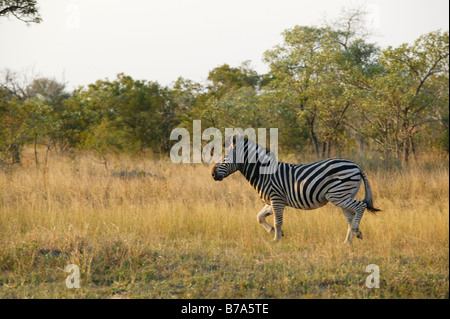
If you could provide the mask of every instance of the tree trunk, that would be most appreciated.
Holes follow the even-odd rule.
[[[20,146],[17,144],[13,144],[11,148],[11,155],[12,163],[15,164],[19,164],[21,163],[20,152]]]
[[[411,150],[412,151],[415,162],[417,162],[417,157],[416,150],[413,137],[411,134],[410,138]]]
[[[310,134],[314,149],[315,154],[317,159],[321,158],[320,157],[319,144],[313,128],[312,126],[309,127],[310,131]]]
[[[37,151],[37,135],[35,135],[34,142],[34,151],[35,159],[36,167],[39,168],[39,163]]]
[[[322,147],[323,145],[322,150],[322,158],[325,158],[325,156],[327,148],[327,142],[325,141],[321,144],[323,144]]]
[[[409,140],[406,140],[404,144],[404,161],[407,165],[409,158]]]
[[[410,143],[409,122],[406,118],[408,114],[407,115],[407,110],[405,110],[404,113],[405,118],[403,122],[403,127],[404,135],[403,144],[404,158],[404,162],[408,164],[410,152]]]
[[[331,151],[331,147],[332,143],[331,141],[328,141],[327,157],[328,158],[330,158]]]

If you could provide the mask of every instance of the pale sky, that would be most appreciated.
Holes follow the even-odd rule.
[[[225,63],[236,66],[247,60],[251,60],[251,66],[260,73],[267,72],[267,66],[262,62],[263,53],[282,41],[281,32],[296,25],[319,25],[325,16],[330,19],[337,18],[342,7],[364,3],[371,13],[369,17],[379,36],[371,38],[371,42],[376,42],[382,47],[412,42],[421,35],[438,29],[449,30],[449,4],[448,0],[333,0],[163,0],[38,0],[43,23],[28,25],[13,18],[0,20],[0,72],[6,68],[20,72],[33,70],[35,74],[67,81],[69,88],[94,82],[99,79],[114,79],[117,73],[122,72],[136,79],[157,81],[163,85],[169,85],[180,76],[199,82],[204,83],[210,70]]]

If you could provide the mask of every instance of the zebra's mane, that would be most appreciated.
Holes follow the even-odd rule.
[[[243,143],[244,151],[247,155],[248,157],[249,151],[249,150],[254,149],[258,153],[257,157],[257,161],[260,162],[260,157],[262,156],[267,158],[266,162],[269,162],[273,160],[276,160],[276,157],[272,151],[250,139],[246,136],[240,135],[241,134],[236,134],[231,137],[233,142],[235,142],[235,146],[239,146],[239,143]]]

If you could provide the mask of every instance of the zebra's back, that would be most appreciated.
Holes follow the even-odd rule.
[[[279,199],[283,199],[286,205],[292,207],[300,209],[314,209],[325,205],[328,201],[333,200],[337,201],[347,199],[349,193],[355,196],[358,191],[361,184],[361,169],[357,164],[351,161],[343,159],[328,159],[317,162],[305,164],[289,164],[280,162],[277,172],[272,177],[272,184],[273,196]]]

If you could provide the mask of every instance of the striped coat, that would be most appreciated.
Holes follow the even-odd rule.
[[[315,209],[323,206],[330,202],[336,206],[341,208],[348,223],[346,242],[351,242],[352,235],[362,239],[362,234],[359,228],[360,221],[366,208],[372,212],[379,211],[373,205],[372,195],[369,183],[361,168],[354,162],[344,159],[329,159],[307,164],[290,164],[277,161],[273,154],[257,144],[239,135],[235,135],[226,155],[215,165],[212,171],[213,178],[218,181],[239,170],[255,189],[267,205],[257,214],[257,220],[266,230],[274,235],[274,241],[278,241],[282,234],[283,211],[286,206],[307,210]],[[361,202],[354,199],[361,185],[363,181],[365,186],[365,197]],[[266,222],[265,217],[274,214],[274,228]]]

